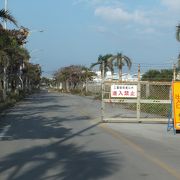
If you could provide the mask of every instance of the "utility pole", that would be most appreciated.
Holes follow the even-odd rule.
[[[4,0],[4,8],[6,12],[8,8],[8,0]],[[7,21],[5,19],[4,24],[4,29],[7,29]]]
[[[174,64],[173,67],[173,81],[176,81],[176,64]]]

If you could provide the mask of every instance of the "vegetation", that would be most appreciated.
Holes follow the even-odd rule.
[[[51,86],[53,82],[52,79],[46,77],[42,77],[40,83],[41,87],[42,86],[50,87]]]
[[[142,80],[145,81],[172,81],[173,77],[173,70],[171,69],[165,69],[161,70],[150,70],[143,74],[142,76]]]
[[[119,72],[119,80],[122,81],[122,69],[125,64],[126,64],[129,70],[131,69],[132,64],[132,60],[128,57],[120,53],[119,53],[116,55],[111,56],[108,60],[109,63],[110,61],[110,64],[113,64],[113,61],[115,61],[114,67],[115,66],[118,68]]]
[[[101,55],[99,55],[98,60],[97,62],[92,64],[90,67],[91,69],[95,66],[99,65],[99,69],[101,72],[102,75],[103,73],[102,74],[103,70],[103,63],[104,65],[104,77],[107,71],[111,71],[112,76],[113,75],[115,67],[117,67],[119,71],[119,80],[122,81],[122,69],[124,65],[128,65],[127,66],[130,71],[132,64],[132,60],[128,57],[124,55],[121,53],[117,53],[117,55],[107,54],[103,56]]]
[[[27,39],[29,32],[27,28],[21,27],[19,29],[17,22],[13,16],[9,12],[2,9],[0,12],[0,17],[1,21],[0,26],[0,107],[4,104],[8,104],[12,101],[16,101],[26,93],[24,92],[29,92],[35,88],[39,87],[41,72],[41,67],[37,64],[33,64],[29,62],[30,56],[29,51],[22,46],[27,42]],[[10,22],[15,25],[17,29],[7,29],[3,27],[2,23],[3,21]]]
[[[93,75],[95,75],[94,73],[90,71],[91,70],[85,67],[86,66],[76,65],[72,65],[70,66],[66,66],[68,67],[61,68],[54,73],[54,80],[56,85],[59,86],[61,83],[62,85],[62,89],[66,91],[66,92],[73,91],[79,87],[81,87],[82,90],[85,86],[84,84],[85,84],[87,80],[92,80]]]
[[[91,69],[96,66],[98,65],[99,67],[100,72],[101,70],[101,75],[103,75],[103,77],[104,77],[107,71],[110,70],[113,75],[114,70],[112,62],[109,61],[109,58],[113,56],[112,54],[107,54],[105,55],[99,55],[97,62],[91,64],[90,69]],[[104,65],[104,76],[103,73],[103,63]]]

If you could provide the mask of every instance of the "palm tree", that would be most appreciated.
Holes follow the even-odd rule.
[[[16,19],[9,13],[9,11],[2,9],[0,11],[0,17],[4,23],[4,21],[7,21],[12,22],[14,25],[18,26],[17,23]],[[3,25],[1,24],[0,23],[0,27],[3,28]]]
[[[5,50],[0,50],[0,70],[1,74],[0,72],[1,78],[0,77],[1,81],[1,86],[0,84],[1,88],[0,88],[2,91],[2,97],[4,101],[6,99],[6,95],[7,81],[7,69],[9,62],[9,57],[7,53],[8,52],[3,51]]]
[[[96,63],[92,63],[90,67],[90,69],[91,69],[96,66],[99,65],[99,69],[101,72],[101,76],[104,77],[107,71],[110,70],[113,75],[113,73],[114,71],[112,62],[108,61],[109,58],[112,57],[112,54],[107,54],[103,56],[101,55],[99,55],[98,60]],[[103,61],[104,63],[104,75],[103,72]]]
[[[26,74],[27,78],[28,76],[28,83],[27,81],[28,85],[27,83],[28,87],[28,90],[31,91],[33,89],[35,89],[39,87],[41,78],[41,72],[42,74],[41,68],[39,64],[36,64],[28,63],[26,69],[27,67]]]
[[[113,56],[108,59],[108,62],[111,64],[113,64],[113,61],[117,60],[116,61],[114,65],[118,67],[119,73],[119,80],[122,81],[122,69],[125,64],[126,64],[129,70],[131,69],[132,64],[132,60],[128,57],[122,54],[123,53],[118,53],[118,54]]]
[[[176,37],[177,41],[180,41],[180,25],[179,23],[176,27]]]
[[[20,82],[22,91],[23,89],[24,91],[24,83],[27,78],[25,73],[26,71],[26,67],[29,61],[30,57],[28,50],[23,47],[19,46],[16,48],[12,49],[11,56],[11,61],[10,68],[9,66],[12,75],[11,76],[11,87],[16,88],[16,86],[20,80]],[[12,85],[14,84],[15,86]]]
[[[9,11],[2,9],[0,11],[0,20],[1,18],[2,22],[7,21],[11,22],[15,25],[18,26],[16,21],[14,17],[9,13]],[[7,99],[6,98],[6,90],[7,86],[6,88],[7,83],[6,70],[7,72],[7,62],[6,63],[4,62],[3,63],[3,68],[4,66],[3,71],[3,100]],[[5,49],[8,47],[4,46],[3,45],[3,50],[1,47],[1,59],[2,61],[7,61],[8,58],[8,55]],[[2,34],[4,35],[4,34],[5,33],[5,35],[5,36],[2,37],[1,35],[2,40],[1,38],[1,40],[5,42],[2,43],[8,46],[9,46],[9,45],[6,40],[7,40],[7,34],[4,32],[7,31],[5,29],[4,31]],[[0,23],[0,29],[3,30],[3,27],[2,23]],[[6,54],[6,58],[3,58],[3,56],[5,57],[4,55]]]

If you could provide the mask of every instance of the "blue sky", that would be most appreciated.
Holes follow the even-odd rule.
[[[17,20],[19,24],[28,28],[32,31],[28,39],[29,42],[26,45],[30,52],[32,57],[31,62],[41,64],[45,75],[49,75],[54,71],[61,67],[68,66],[73,64],[89,66],[92,62],[96,62],[99,55],[103,54],[120,52],[131,58],[133,62],[134,70],[136,69],[138,63],[142,63],[142,69],[156,67],[160,68],[171,67],[171,64],[176,61],[180,49],[180,45],[175,38],[176,25],[180,22],[180,0],[37,0],[26,1],[22,0],[8,0],[8,9]],[[4,6],[3,1],[1,1],[1,9]],[[43,29],[42,33],[36,31]]]

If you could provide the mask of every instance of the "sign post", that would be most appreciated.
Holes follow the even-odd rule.
[[[175,130],[180,130],[180,82],[173,82],[172,87],[173,104],[173,112],[174,122],[174,126]]]

